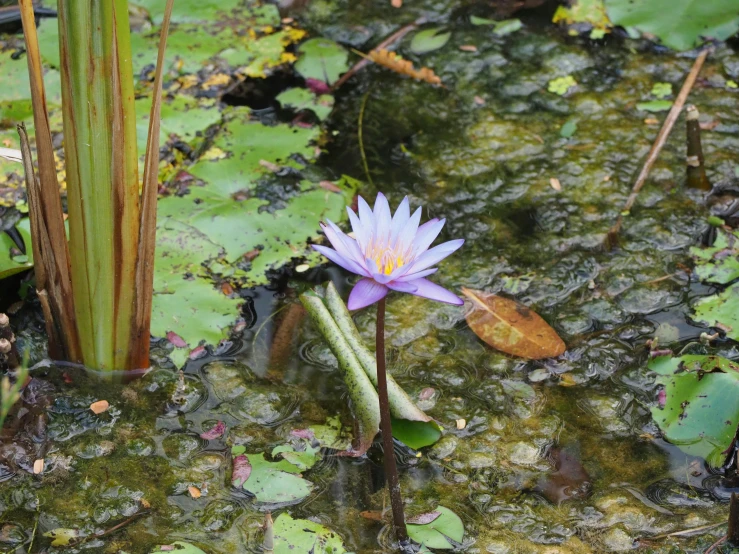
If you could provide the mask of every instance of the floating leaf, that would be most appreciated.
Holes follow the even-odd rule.
[[[590,37],[594,39],[603,37],[610,29],[612,25],[606,13],[603,0],[572,0],[567,6],[561,5],[557,8],[552,20],[555,23],[564,23],[571,28],[570,31],[576,34],[584,29],[590,31]]]
[[[248,480],[251,473],[252,468],[247,456],[242,453],[234,456],[232,463],[233,468],[232,471],[232,484],[236,487],[243,487],[244,483]]]
[[[232,473],[232,483],[237,487],[239,482],[243,488],[254,495],[258,502],[277,504],[293,503],[302,499],[309,495],[314,485],[296,474],[300,472],[300,468],[285,460],[277,462],[266,461],[263,453],[253,454],[246,454],[244,446],[238,446],[231,449],[234,456],[234,472],[240,471],[236,479]],[[247,474],[246,463],[252,467],[245,481],[242,477]]]
[[[642,102],[636,104],[636,109],[649,112],[658,112],[665,111],[669,110],[672,106],[672,101],[668,100],[652,100],[654,101]]]
[[[429,523],[423,524],[414,524],[409,521],[407,527],[410,538],[416,542],[428,548],[447,550],[455,548],[453,543],[461,543],[464,536],[464,527],[461,519],[453,512],[449,509],[443,506],[439,506],[433,511],[441,514],[433,518]]]
[[[471,24],[478,26],[483,26],[490,25],[494,26],[493,33],[500,36],[510,34],[521,29],[523,26],[522,22],[516,18],[498,21],[498,20],[489,19],[472,15],[470,19]]]
[[[162,545],[157,547],[149,553],[152,554],[169,553],[173,552],[176,554],[206,554],[204,551],[192,544],[180,541],[176,541],[170,545]]]
[[[98,400],[100,401],[93,402],[90,406],[90,410],[95,414],[99,414],[104,412],[108,410],[110,406],[108,400]]]
[[[320,458],[319,454],[320,448],[310,446],[310,444],[305,444],[303,450],[297,450],[291,445],[282,445],[274,448],[271,455],[274,459],[280,456],[300,469],[304,471],[310,469]]]
[[[649,93],[657,98],[664,99],[672,94],[672,86],[670,83],[662,82],[656,82]]]
[[[434,521],[443,514],[439,511],[434,511],[423,514],[417,515],[412,517],[406,518],[406,524],[426,525]]]
[[[701,37],[722,40],[727,39],[739,29],[739,11],[735,0],[712,0],[708,3],[704,0],[605,0],[608,15],[614,24],[626,27],[633,27],[644,33],[655,35],[666,45],[677,50],[688,50],[698,45]]]
[[[530,359],[538,359],[558,356],[566,350],[565,344],[552,328],[537,314],[527,307],[517,302],[488,293],[462,288],[463,292],[472,303],[466,317],[467,323],[477,336],[491,346],[506,353]]]
[[[414,53],[419,55],[440,49],[447,44],[451,37],[451,32],[438,28],[431,28],[420,31],[413,36],[410,45],[410,50]]]
[[[656,406],[652,408],[652,416],[662,431],[666,439],[688,454],[702,457],[715,467],[723,463],[723,454],[729,447],[735,435],[739,421],[739,365],[727,359],[716,356],[688,355],[677,358],[663,356],[651,360],[648,367],[658,374],[656,382],[665,387],[665,407]]]
[[[712,327],[716,327],[725,332],[728,338],[739,341],[739,283],[736,283],[717,295],[702,298],[693,305],[695,316],[692,318],[698,322],[702,322]]]
[[[560,136],[564,138],[569,138],[573,136],[577,130],[577,126],[578,120],[575,118],[569,120],[563,124],[560,130]]]
[[[319,120],[323,120],[327,118],[333,109],[334,103],[334,99],[332,95],[324,94],[317,96],[307,89],[303,88],[292,88],[281,93],[276,97],[277,101],[284,107],[289,108],[296,111],[309,110],[313,112]]]
[[[562,96],[566,94],[569,90],[577,85],[577,83],[571,75],[568,75],[563,77],[552,79],[548,84],[548,91],[552,93],[557,94]]]
[[[274,554],[295,554],[302,553],[325,554],[343,554],[347,552],[340,536],[329,528],[310,520],[294,519],[287,513],[283,513],[275,520],[273,529],[274,535]]]
[[[57,528],[44,533],[44,536],[52,539],[51,545],[57,547],[64,546],[68,546],[74,541],[80,537],[80,533],[77,529]]]
[[[213,440],[219,438],[223,436],[226,430],[226,426],[223,421],[219,421],[210,429],[200,434],[200,438],[207,440]]]
[[[295,70],[307,79],[315,79],[324,83],[332,84],[345,72],[349,69],[348,52],[345,48],[335,42],[325,38],[314,38],[301,43],[297,50],[298,60],[295,64]]]
[[[721,284],[728,284],[739,277],[739,231],[729,231],[719,228],[713,246],[701,248],[694,247],[689,251],[695,260],[695,275],[702,281]]]

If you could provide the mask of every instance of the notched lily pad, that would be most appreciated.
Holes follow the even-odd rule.
[[[736,283],[717,295],[702,298],[693,305],[695,315],[693,319],[719,329],[726,333],[727,338],[739,341],[739,283]]]
[[[294,519],[287,513],[283,513],[274,521],[274,554],[283,554],[311,553],[318,554],[342,554],[346,552],[342,539],[337,533],[326,527],[310,520]]]
[[[443,506],[438,506],[432,513],[408,519],[408,533],[411,539],[425,547],[434,549],[447,550],[455,548],[455,544],[461,543],[464,536],[464,527],[461,519],[449,509]],[[416,523],[412,520],[420,519],[423,523]]]
[[[739,231],[727,231],[719,228],[713,246],[702,248],[694,247],[689,251],[695,259],[695,275],[702,281],[721,284],[728,284],[739,277]]]
[[[294,503],[301,500],[309,495],[313,488],[313,484],[298,475],[302,469],[286,460],[275,462],[267,461],[264,457],[264,453],[252,454],[246,454],[244,446],[234,446],[231,451],[235,459],[241,456],[245,456],[251,469],[247,478],[242,482],[243,473],[239,475],[239,480],[233,479],[234,485],[239,485],[255,496],[258,502],[273,504],[285,504]]]

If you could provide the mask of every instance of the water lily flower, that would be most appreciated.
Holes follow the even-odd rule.
[[[358,215],[347,206],[349,217],[355,238],[347,235],[336,225],[328,220],[320,225],[334,249],[315,244],[313,248],[341,267],[363,277],[354,287],[348,299],[347,307],[351,310],[363,308],[381,300],[391,291],[407,293],[455,305],[462,305],[463,301],[454,294],[425,278],[438,270],[432,266],[451,254],[463,245],[464,239],[452,240],[428,249],[445,224],[445,219],[433,219],[419,226],[422,211],[420,207],[411,215],[408,197],[404,198],[392,218],[387,198],[379,192],[373,211],[362,197],[358,199]]]

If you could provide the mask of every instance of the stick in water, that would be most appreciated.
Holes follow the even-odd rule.
[[[638,176],[631,192],[616,222],[608,232],[605,243],[607,249],[611,249],[617,243],[617,237],[623,223],[624,215],[629,213],[635,202],[637,197],[661,151],[685,103],[709,52],[708,48],[702,51],[696,59],[657,137]]]
[[[706,191],[711,191],[711,185],[707,178],[705,169],[701,138],[701,132],[699,120],[699,113],[694,105],[689,105],[686,109],[686,125],[687,147],[686,166],[687,164],[687,186]]]

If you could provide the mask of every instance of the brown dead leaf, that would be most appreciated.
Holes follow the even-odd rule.
[[[362,518],[374,521],[383,521],[383,516],[382,512],[378,511],[363,511],[359,513]]]
[[[45,459],[41,458],[35,460],[33,466],[33,473],[35,474],[39,474],[43,471],[44,467],[44,460]]]
[[[558,191],[558,192],[562,190],[562,187],[560,182],[559,179],[555,178],[550,178],[550,185],[554,190]]]
[[[93,413],[98,414],[105,412],[109,409],[109,402],[106,400],[101,400],[94,402],[90,405],[90,409]]]
[[[194,486],[188,486],[188,491],[190,495],[193,499],[196,499],[201,497],[201,490]]]
[[[470,300],[472,305],[466,315],[467,323],[476,335],[492,347],[509,354],[529,359],[539,359],[557,356],[566,351],[566,345],[553,329],[537,314],[527,307],[515,301],[480,291],[462,288],[462,292]]]
[[[476,46],[474,45],[460,45],[459,48],[460,50],[468,52],[477,52],[478,50]]]
[[[466,426],[466,420],[463,418],[461,418],[456,420],[456,428],[459,430],[461,430],[465,428]]]
[[[343,191],[337,185],[330,181],[326,180],[323,180],[319,182],[319,186],[324,189],[329,191],[331,192],[340,193]]]

